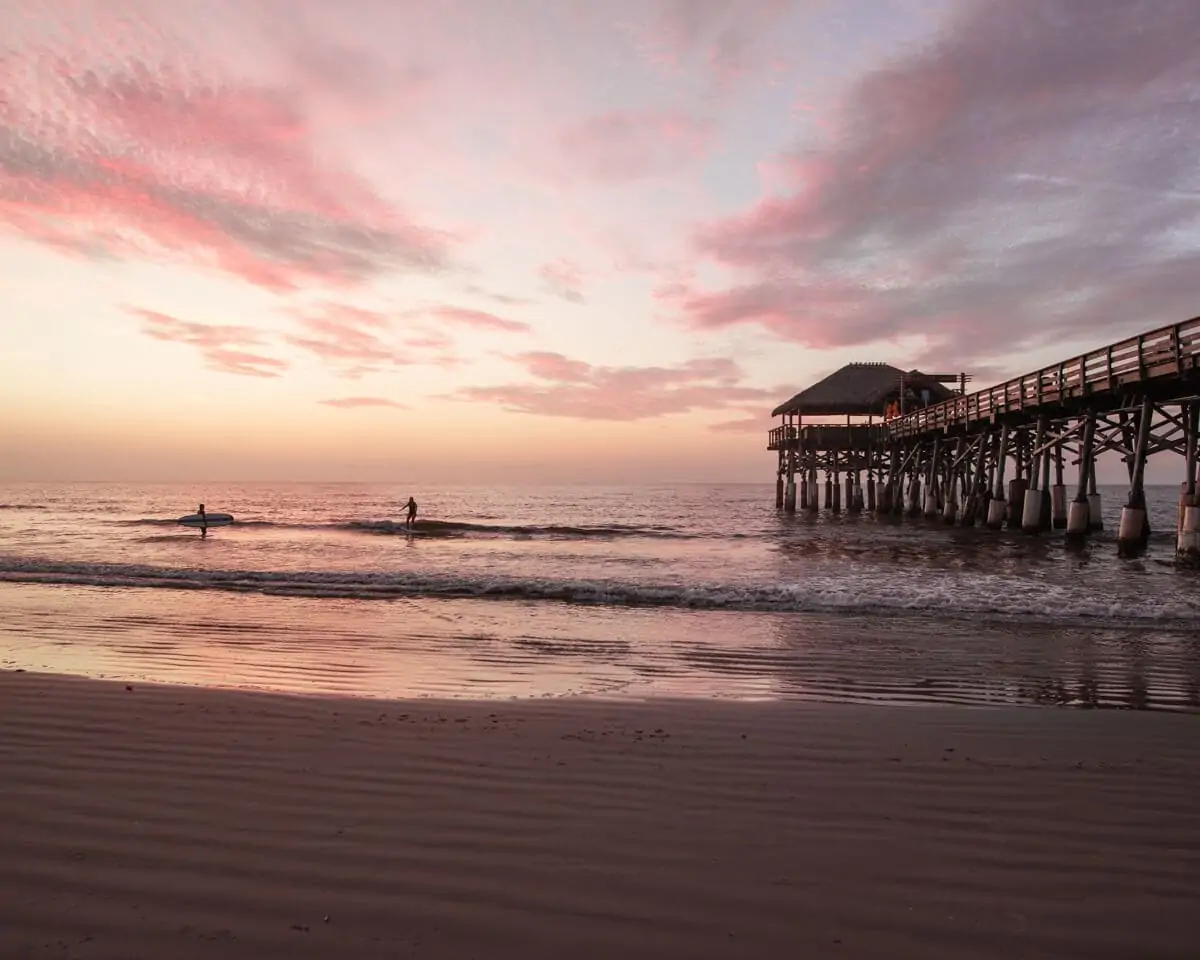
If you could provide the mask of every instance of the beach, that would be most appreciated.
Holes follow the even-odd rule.
[[[652,957],[1193,957],[1195,904],[1200,896],[1199,742],[1190,715],[1148,712],[693,701],[611,702],[570,698],[500,702],[342,699],[109,682],[8,671],[0,676],[0,956],[7,957]]]

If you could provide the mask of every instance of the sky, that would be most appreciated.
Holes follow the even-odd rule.
[[[971,374],[977,388],[1200,312],[1200,5],[1188,0],[444,0],[0,0],[0,480],[336,480],[507,483],[772,479],[768,413],[777,403],[852,359]]]

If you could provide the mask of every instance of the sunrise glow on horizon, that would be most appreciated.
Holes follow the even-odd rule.
[[[764,450],[772,407],[853,359],[972,374],[978,387],[1199,312],[1200,168],[1196,167],[1200,7],[1183,2],[819,0],[346,0],[183,0],[176,2],[2,0],[6,30],[0,41],[0,410],[0,480],[294,479],[547,482],[771,479],[774,459]]]

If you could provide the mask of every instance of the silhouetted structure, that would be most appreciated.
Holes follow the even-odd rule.
[[[846,500],[851,510],[864,507],[858,476],[867,474],[866,508],[879,513],[906,513],[970,525],[982,520],[995,529],[1006,524],[1034,533],[1053,527],[1078,540],[1102,525],[1095,476],[1095,456],[1106,451],[1119,451],[1128,468],[1130,486],[1117,540],[1123,553],[1137,552],[1149,537],[1143,486],[1146,459],[1166,449],[1183,455],[1186,464],[1177,522],[1177,553],[1181,560],[1200,563],[1200,498],[1197,494],[1197,452],[1200,430],[1200,317],[1133,337],[975,393],[966,394],[967,377],[902,372],[886,364],[850,364],[774,409],[783,422],[770,432],[769,449],[779,453],[776,506],[796,510],[796,474],[800,474],[800,505],[817,510],[817,472],[825,472],[826,506],[840,510],[839,472],[846,472]],[[1064,457],[1079,467],[1077,494],[1068,505],[1064,475]],[[804,424],[804,417],[846,417],[845,425]],[[884,480],[876,503],[875,478]],[[1014,478],[1004,482],[1011,461]]]

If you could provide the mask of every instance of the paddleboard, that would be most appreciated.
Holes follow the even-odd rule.
[[[181,525],[193,527],[203,527],[206,523],[208,527],[225,526],[233,523],[234,519],[231,515],[223,513],[207,513],[203,518],[198,514],[189,515],[179,518],[176,522]]]

